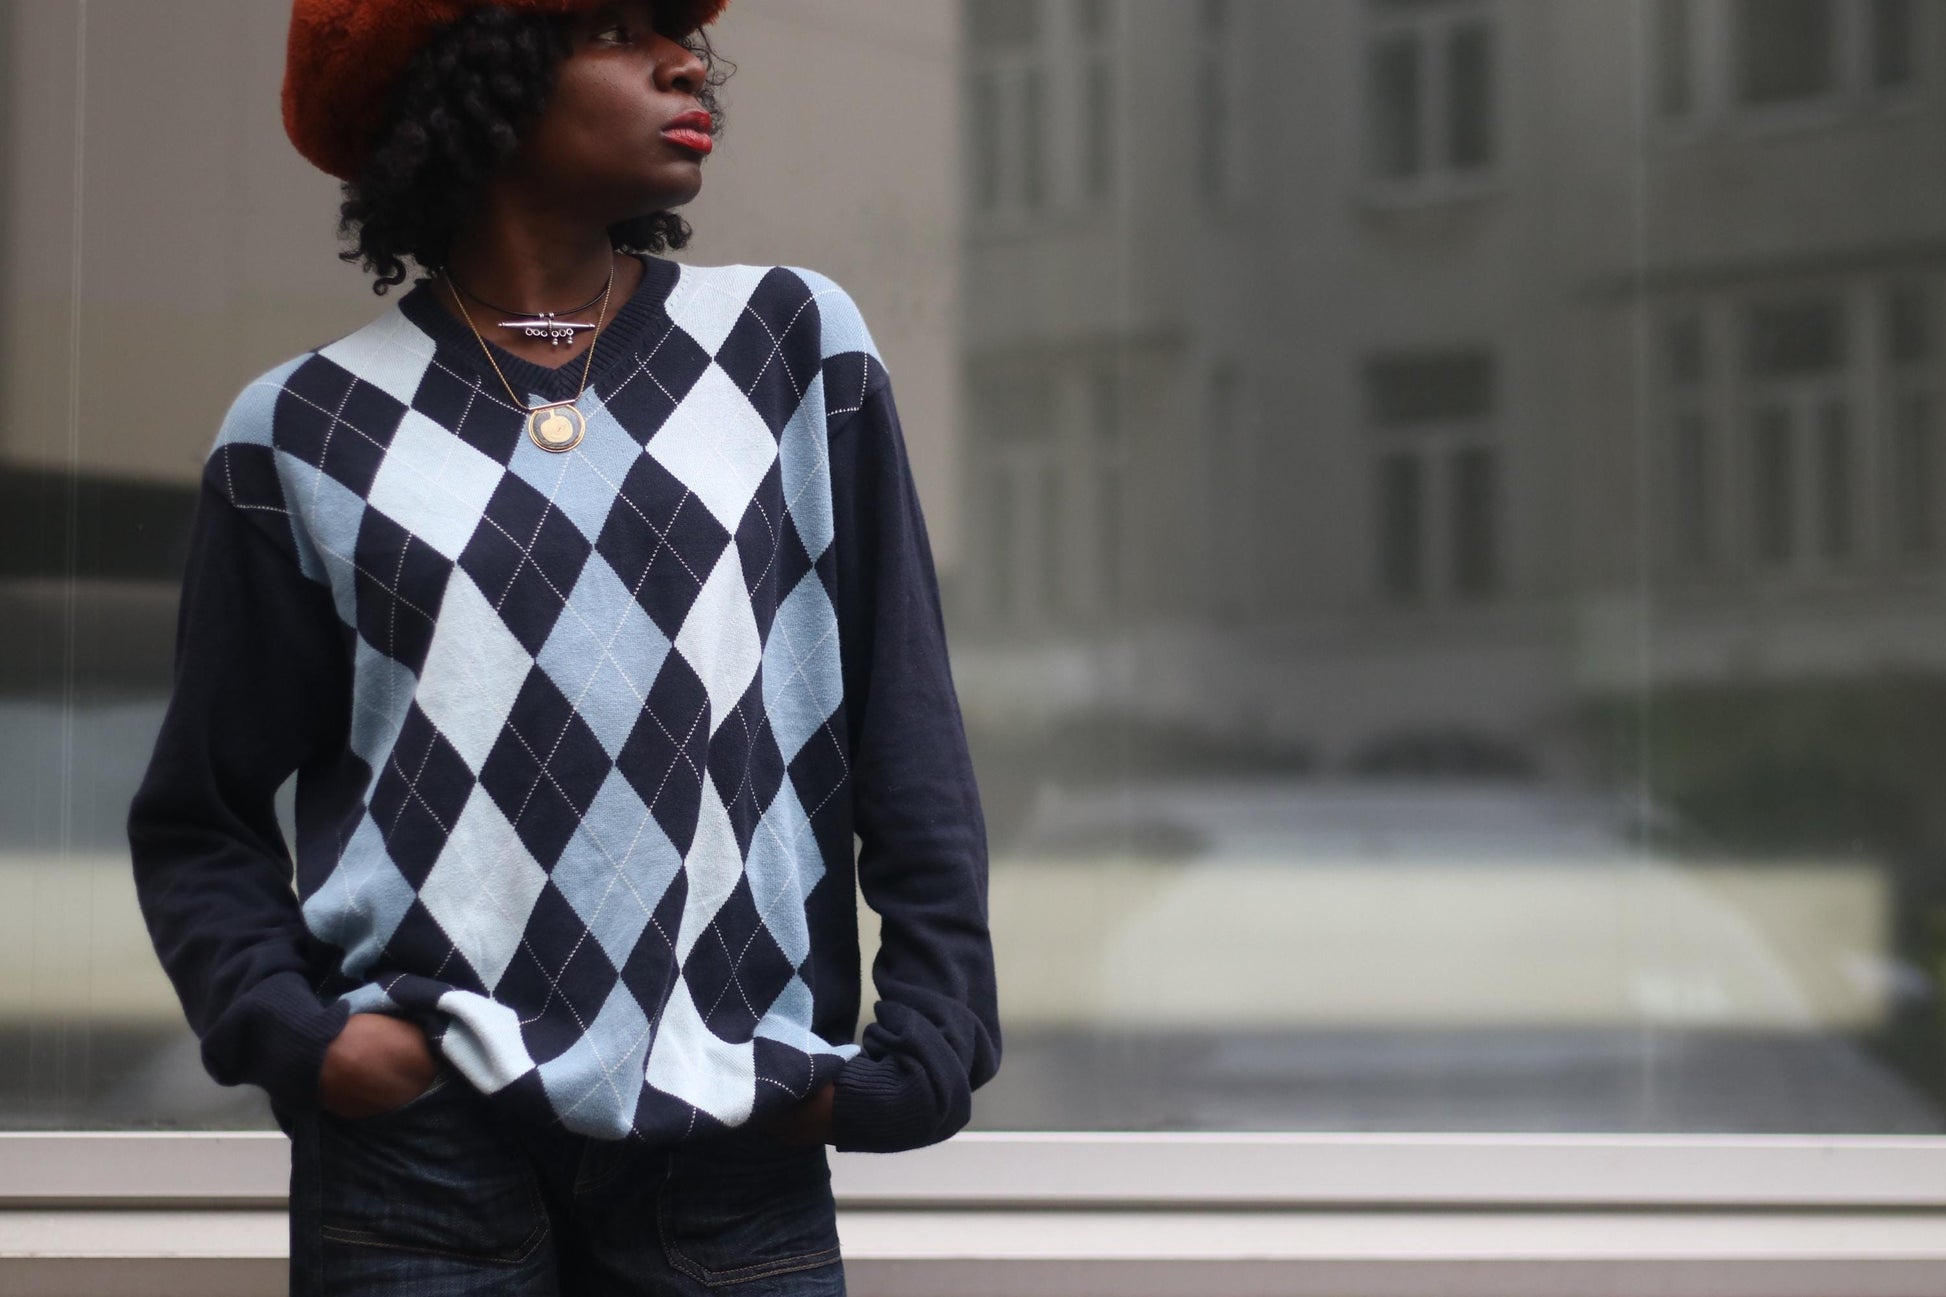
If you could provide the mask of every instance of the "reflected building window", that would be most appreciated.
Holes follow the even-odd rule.
[[[1679,571],[1707,571],[1713,565],[1717,455],[1712,442],[1706,383],[1708,361],[1702,318],[1698,312],[1687,311],[1665,322],[1663,364],[1668,393],[1668,420],[1669,508],[1672,556]]]
[[[1375,182],[1386,188],[1438,192],[1460,181],[1477,180],[1493,166],[1496,150],[1494,32],[1490,7],[1481,0],[1371,0],[1366,66],[1366,146],[1368,169]]]
[[[1199,133],[1197,144],[1201,197],[1207,207],[1218,211],[1234,205],[1241,196],[1241,182],[1247,164],[1242,152],[1242,118],[1240,79],[1244,74],[1243,17],[1241,0],[1201,0],[1197,10],[1199,50],[1196,81],[1190,96]]]
[[[1116,42],[1121,5],[1114,0],[963,0],[967,71],[967,172],[972,214],[989,225],[1023,224],[1050,212],[1105,208],[1112,202],[1118,178],[1121,133]]]
[[[1381,595],[1396,603],[1468,602],[1491,598],[1501,587],[1500,537],[1502,512],[1499,456],[1493,433],[1496,401],[1494,355],[1480,348],[1444,351],[1388,353],[1368,358],[1362,372],[1367,420],[1378,443],[1373,453],[1376,578]]]
[[[1837,294],[1752,302],[1743,319],[1746,391],[1744,424],[1750,431],[1752,552],[1759,565],[1777,570],[1843,564],[1852,554],[1852,492],[1854,479],[1850,400],[1846,388],[1847,332],[1843,299]]]
[[[964,10],[968,72],[967,99],[972,206],[977,214],[992,216],[1028,214],[1043,206],[1046,182],[1043,146],[1047,71],[1043,65],[1042,0],[966,0]]]
[[[1803,288],[1765,287],[1723,292],[1664,314],[1660,325],[1662,354],[1657,371],[1666,499],[1661,546],[1673,574],[1727,576],[1739,568],[1774,578],[1860,579],[1874,569],[1930,563],[1942,553],[1941,492],[1946,488],[1939,444],[1938,275],[1912,273],[1889,280],[1860,274]],[[1734,367],[1713,363],[1710,340],[1734,344]]]
[[[1885,363],[1887,383],[1884,417],[1890,475],[1890,506],[1894,559],[1907,562],[1935,559],[1940,549],[1939,511],[1941,482],[1938,419],[1936,327],[1934,295],[1921,286],[1899,286],[1886,293],[1883,306]]]
[[[1650,10],[1653,90],[1656,109],[1665,118],[1694,120],[1706,117],[1825,114],[1869,107],[1917,88],[1925,73],[1923,53],[1928,36],[1927,7],[1914,0],[1657,0]]]
[[[1115,184],[1116,90],[1113,39],[1115,7],[1107,0],[1072,0],[1081,96],[1079,156],[1083,195],[1090,203],[1102,203],[1111,197]]]
[[[1248,614],[1257,598],[1255,539],[1256,445],[1246,413],[1250,408],[1235,361],[1217,360],[1210,368],[1207,380],[1207,469],[1210,487],[1206,518],[1211,531],[1210,560],[1213,567],[1207,586],[1212,613],[1233,619]]]

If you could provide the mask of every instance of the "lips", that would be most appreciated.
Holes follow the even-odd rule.
[[[710,114],[704,111],[692,110],[677,115],[661,131],[662,137],[680,146],[707,155],[713,148],[713,141],[709,132],[713,123]]]

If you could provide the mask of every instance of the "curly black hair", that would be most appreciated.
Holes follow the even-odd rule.
[[[338,231],[347,246],[339,255],[346,262],[359,262],[374,276],[373,291],[381,295],[407,278],[406,258],[428,271],[444,263],[453,238],[498,164],[514,152],[524,129],[541,114],[570,45],[568,16],[517,12],[486,5],[441,28],[416,54],[397,87],[387,119],[357,178],[344,184]],[[672,210],[619,222],[608,231],[616,248],[655,253],[686,246],[692,227]],[[700,29],[680,42],[704,59],[707,74],[697,97],[712,117],[712,134],[721,134],[725,113],[715,92],[735,68],[717,55]]]

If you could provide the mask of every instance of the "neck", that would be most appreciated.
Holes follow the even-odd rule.
[[[633,257],[617,261],[606,229],[564,217],[560,212],[521,206],[518,196],[495,190],[487,194],[480,213],[455,240],[447,258],[448,268],[469,292],[520,311],[558,311],[575,307],[600,291],[613,269],[616,293],[625,297],[641,269]]]

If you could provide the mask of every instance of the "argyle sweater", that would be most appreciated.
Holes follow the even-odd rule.
[[[969,1121],[971,1093],[997,1071],[1001,1043],[987,914],[986,831],[950,670],[932,556],[886,371],[855,302],[832,280],[798,267],[685,266],[646,256],[644,281],[602,332],[584,396],[585,439],[565,454],[537,447],[474,336],[418,283],[368,326],[268,371],[236,397],[205,461],[179,613],[172,696],[127,826],[142,913],[215,1080],[261,1085],[284,1110],[316,1105],[323,1054],[351,1012],[393,1012],[423,1024],[439,1052],[510,1118],[660,1145],[700,1138],[792,1106],[835,1077],[832,1143],[839,1150],[892,1151],[944,1140]],[[532,405],[575,395],[582,361],[551,370],[494,346],[501,369]],[[873,1018],[862,1034],[855,881],[882,924]],[[296,772],[295,851],[286,848],[272,799]]]

